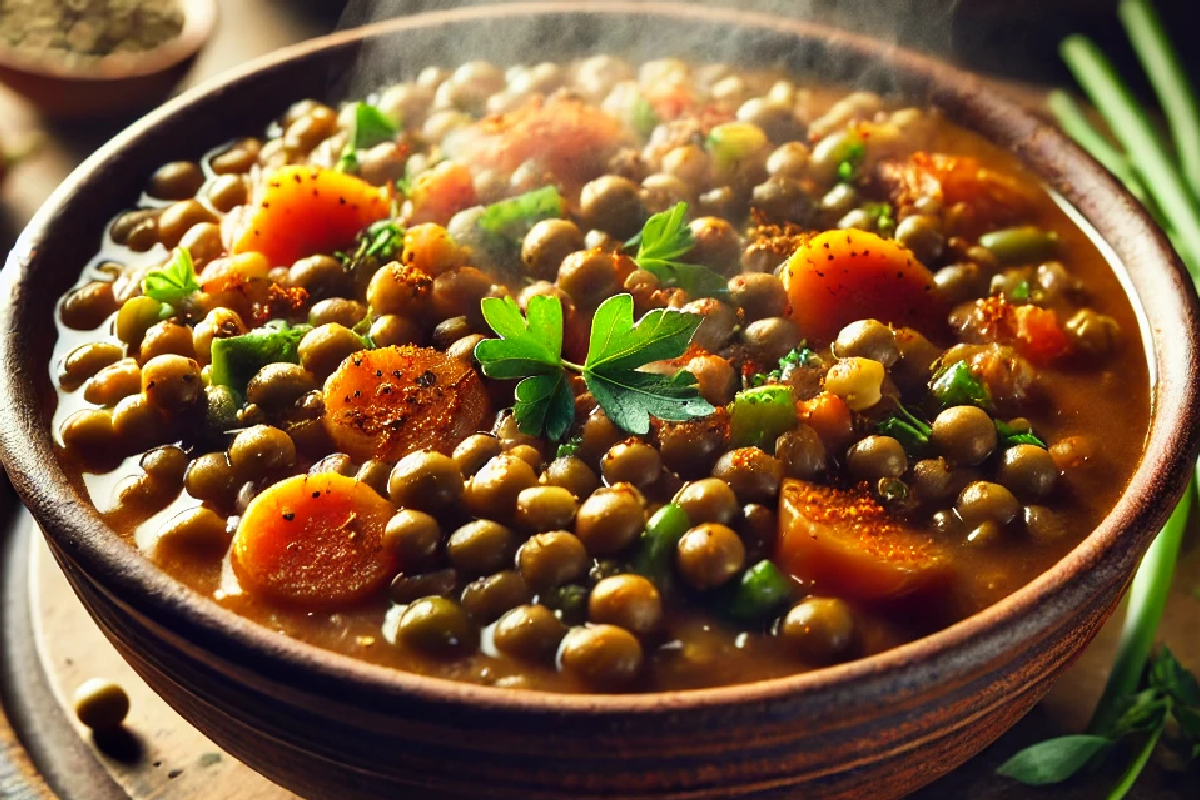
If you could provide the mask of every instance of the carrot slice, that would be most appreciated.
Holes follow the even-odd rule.
[[[828,593],[851,600],[876,601],[891,599],[944,586],[950,571],[949,553],[926,533],[889,518],[887,511],[863,491],[841,490],[787,478],[782,488],[780,506],[780,543],[776,559],[781,567],[819,592]]]
[[[256,251],[262,253],[273,267],[289,265],[300,258],[319,253],[328,253],[352,243],[357,233],[373,222],[386,218],[391,212],[391,194],[388,188],[376,187],[354,176],[309,165],[284,166],[269,176],[256,194],[252,210],[239,220],[241,227],[232,232],[231,253]]]
[[[273,485],[253,499],[241,519],[233,542],[232,563],[242,585],[247,591],[306,609],[335,609],[349,607],[378,590],[398,569],[394,553],[383,545],[383,534],[394,508],[365,483],[337,473],[292,476]]]
[[[932,275],[911,252],[892,240],[886,240],[870,232],[855,230],[837,230],[818,234],[800,246],[786,264],[782,274],[789,301],[788,314],[807,338],[824,342],[832,340],[844,325],[856,320],[872,318],[899,326],[912,327],[927,333],[945,325],[945,311],[935,293]]]
[[[427,448],[449,454],[461,440],[480,429],[489,411],[489,399],[480,377],[471,365],[431,348],[405,345],[358,352],[344,360],[325,383],[325,427],[340,449],[359,461],[374,458],[395,462],[410,452]]]

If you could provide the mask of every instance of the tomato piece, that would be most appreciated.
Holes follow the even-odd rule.
[[[579,99],[567,97],[553,97],[545,100],[536,97],[512,112],[484,119],[474,125],[452,132],[444,146],[454,158],[477,169],[491,168],[509,173],[531,159],[565,186],[579,186],[604,173],[608,157],[627,137],[622,123],[604,111]]]
[[[388,217],[391,210],[390,189],[376,187],[354,176],[309,165],[290,165],[273,172],[260,186],[250,210],[234,220],[230,253],[258,252],[264,255],[271,266],[289,266],[302,257],[320,253],[329,253],[352,243],[359,232],[371,223]]]
[[[950,574],[950,554],[927,533],[890,518],[887,511],[864,491],[836,489],[795,479],[785,479],[781,493],[779,521],[781,536],[775,560],[780,567],[818,592],[858,601],[884,601],[945,586]]]
[[[471,171],[461,163],[441,162],[432,169],[419,175],[413,183],[409,198],[412,204],[412,209],[407,221],[410,225],[432,222],[444,225],[458,212],[476,205],[477,199]]]
[[[831,341],[845,325],[856,320],[872,318],[899,326],[911,327],[929,333],[945,325],[945,309],[935,292],[931,273],[903,246],[869,232],[856,230],[836,230],[818,234],[802,244],[785,264],[782,275],[789,302],[787,313],[807,339],[823,342]]]
[[[1046,309],[1031,305],[1011,307],[1013,336],[1016,349],[1031,362],[1038,366],[1046,366],[1069,352],[1071,348],[1070,340],[1060,324],[1057,314],[1053,309]]]
[[[345,359],[325,382],[325,427],[338,447],[358,461],[375,458],[394,462],[415,450],[428,449],[448,454],[463,438],[481,429],[491,406],[482,380],[471,365],[431,348],[405,345],[358,352]]]
[[[384,530],[393,513],[393,506],[362,481],[335,473],[295,476],[279,481],[254,498],[242,516],[232,545],[232,564],[241,584],[247,591],[305,609],[328,610],[350,607],[379,590],[397,571],[395,552],[383,545]]]

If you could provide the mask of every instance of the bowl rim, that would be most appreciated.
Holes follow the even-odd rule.
[[[47,80],[78,82],[87,84],[140,78],[165,71],[196,54],[210,37],[216,24],[218,14],[216,0],[176,0],[184,14],[183,26],[179,34],[148,50],[137,53],[116,53],[101,57],[90,63],[77,67],[70,67],[6,46],[0,46],[0,69],[17,72]]]
[[[1164,335],[1158,315],[1148,315],[1157,348],[1144,341],[1152,371],[1158,363],[1150,426],[1139,462],[1120,500],[1092,533],[1040,576],[988,608],[937,632],[863,659],[779,678],[719,687],[633,694],[565,694],[475,685],[376,665],[280,635],[185,587],[128,545],[67,487],[61,468],[47,470],[30,441],[44,429],[40,412],[21,415],[22,400],[28,406],[32,377],[21,363],[13,296],[29,281],[39,239],[46,236],[68,199],[86,187],[94,171],[149,130],[197,102],[236,89],[262,69],[281,68],[319,52],[405,31],[519,16],[630,15],[685,19],[781,33],[866,55],[928,82],[934,105],[960,103],[969,115],[971,99],[983,95],[989,112],[1022,134],[1007,136],[1024,160],[1052,152],[1059,191],[1078,208],[1094,193],[1118,207],[1104,213],[1114,221],[1118,212],[1138,242],[1140,261],[1158,264],[1154,297],[1133,293],[1134,304],[1153,305],[1186,332],[1200,333],[1200,309],[1182,264],[1150,217],[1112,176],[1066,137],[1008,99],[986,89],[977,77],[939,60],[888,44],[882,54],[878,40],[823,25],[733,9],[626,0],[598,3],[538,1],[456,8],[378,22],[283,48],[210,80],[159,107],[97,150],[62,183],[21,233],[0,276],[0,396],[21,399],[0,404],[0,456],[21,496],[54,546],[62,548],[100,588],[126,608],[163,624],[162,629],[251,674],[290,677],[289,688],[318,693],[334,685],[344,697],[370,698],[373,705],[412,698],[477,710],[528,714],[643,715],[777,701],[852,687],[907,687],[974,673],[1010,647],[1004,633],[1027,638],[1054,627],[1067,614],[1052,612],[1057,603],[1073,609],[1094,590],[1090,582],[1119,575],[1090,571],[1108,560],[1123,563],[1139,557],[1181,493],[1200,441],[1195,409],[1200,406],[1200,369],[1195,336]],[[1045,180],[1049,166],[1036,171]]]

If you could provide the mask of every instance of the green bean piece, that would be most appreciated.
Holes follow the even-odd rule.
[[[769,385],[738,392],[730,407],[730,434],[731,448],[754,446],[769,450],[771,445],[778,436],[796,426],[798,420],[794,400],[790,387],[781,385]]]
[[[990,252],[1002,266],[1030,264],[1052,257],[1056,249],[1058,238],[1055,232],[1047,231],[1035,226],[1023,226],[1014,228],[990,232],[980,236],[978,243]]]
[[[769,560],[764,559],[746,570],[739,579],[731,585],[727,597],[722,598],[725,614],[740,622],[764,622],[790,599],[792,594],[792,585],[788,578]]]
[[[636,554],[633,561],[633,570],[654,582],[661,593],[666,594],[673,589],[672,563],[678,542],[691,526],[687,513],[678,504],[670,503],[663,506],[651,517],[639,539]]]

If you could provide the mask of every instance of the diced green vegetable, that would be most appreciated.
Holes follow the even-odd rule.
[[[712,128],[707,140],[708,148],[718,167],[736,165],[737,162],[762,150],[770,144],[761,128],[749,123],[736,121],[721,124]]]
[[[1035,263],[1052,257],[1056,253],[1058,239],[1057,233],[1034,226],[1023,226],[983,234],[979,238],[979,244],[990,252],[1002,266]]]
[[[185,247],[176,247],[172,258],[162,269],[148,272],[143,280],[142,286],[143,294],[160,302],[175,305],[201,289],[189,250]]]
[[[720,600],[724,612],[733,619],[744,623],[765,622],[792,598],[793,590],[790,580],[769,560],[764,559],[746,570]]]
[[[632,109],[631,122],[632,127],[642,139],[648,138],[661,120],[654,108],[644,96],[639,95]]]
[[[633,562],[633,570],[654,582],[662,594],[668,594],[674,591],[673,560],[678,542],[691,526],[687,513],[678,504],[668,503],[660,508],[650,519],[639,539]]]
[[[265,326],[240,336],[214,339],[212,344],[211,381],[213,385],[224,386],[244,395],[247,383],[262,367],[275,362],[299,363],[298,346],[301,339],[311,328],[310,324],[291,325],[285,321],[273,321]]]
[[[1027,280],[1022,280],[1013,288],[1009,294],[1009,298],[1013,300],[1026,301],[1030,299],[1031,293],[1031,283]]]
[[[490,234],[519,243],[534,225],[541,220],[562,217],[565,212],[565,202],[554,186],[546,186],[517,196],[500,201],[487,207],[479,221],[480,228]]]
[[[583,624],[587,619],[587,614],[589,591],[585,586],[570,584],[558,587],[550,592],[546,597],[544,604],[555,611],[559,618],[567,625],[576,625]]]
[[[729,407],[730,421],[730,447],[756,446],[769,450],[771,445],[778,436],[796,426],[798,419],[794,398],[790,387],[782,385],[767,385],[738,392]]]
[[[991,397],[986,387],[971,371],[966,362],[957,362],[948,366],[944,366],[937,371],[930,382],[930,389],[944,407],[960,405],[976,405],[987,409],[991,404]]]

